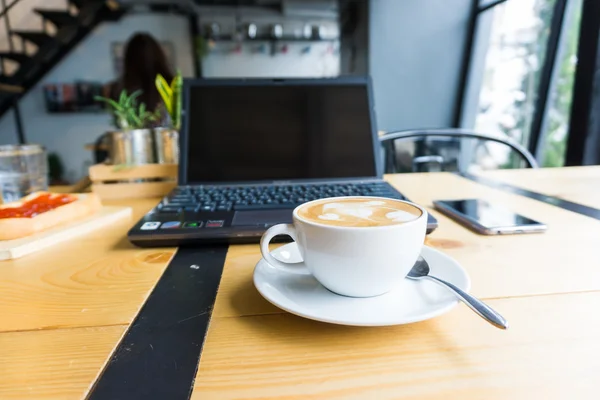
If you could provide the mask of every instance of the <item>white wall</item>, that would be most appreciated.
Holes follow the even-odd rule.
[[[105,23],[99,26],[33,88],[19,102],[27,142],[43,144],[50,152],[57,152],[65,165],[66,178],[71,181],[76,181],[87,174],[87,168],[93,160],[92,152],[84,150],[85,143],[93,143],[102,133],[111,128],[109,115],[103,114],[70,113],[62,114],[50,114],[46,112],[42,88],[45,84],[58,82],[71,83],[77,80],[86,80],[108,82],[116,78],[111,55],[111,42],[125,42],[134,32],[141,31],[149,32],[160,41],[169,41],[173,43],[175,50],[176,65],[184,76],[194,76],[194,64],[187,17],[160,13],[127,15],[117,22]],[[0,144],[16,143],[16,136],[14,118],[11,111],[0,118]]]
[[[263,42],[248,44],[243,44],[240,53],[231,52],[237,45],[232,42],[217,42],[214,52],[202,59],[202,75],[207,78],[256,77],[270,78],[274,77],[281,78],[291,77],[304,78],[313,78],[334,77],[340,75],[339,41],[334,42],[318,42],[275,44]],[[273,45],[279,50],[285,45],[289,48],[286,54],[279,52],[271,56],[270,52]],[[262,48],[263,45],[267,53],[258,53],[257,49]],[[303,50],[309,46],[310,51],[304,55]]]
[[[390,131],[401,129],[443,127],[450,127],[453,121],[454,106],[458,88],[461,65],[467,31],[470,0],[370,0],[369,37],[369,70],[374,82],[375,104],[379,129]]]
[[[275,44],[265,41],[244,40],[239,44],[233,41],[217,41],[214,48],[202,59],[202,75],[207,78],[228,77],[300,77],[311,78],[334,77],[340,74],[339,40],[329,42],[321,41],[302,42],[288,41],[281,41]],[[199,24],[202,29],[217,22],[223,35],[231,35],[240,26],[252,23],[258,27],[258,36],[268,35],[270,27],[274,24],[282,24],[284,37],[299,37],[305,24],[323,26],[326,38],[338,38],[340,33],[337,17],[337,4],[333,1],[316,0],[312,6],[333,7],[333,16],[313,10],[313,15],[300,14],[303,5],[310,10],[310,6],[300,1],[288,2],[284,15],[272,10],[241,8],[237,11],[233,8],[219,7],[199,7]],[[283,46],[287,46],[287,53],[281,52]],[[275,45],[275,54],[270,53]],[[240,45],[241,51],[234,51]],[[261,46],[266,51],[260,53]],[[308,47],[310,48],[308,52],[302,52]]]

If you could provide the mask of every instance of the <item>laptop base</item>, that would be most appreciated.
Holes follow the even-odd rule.
[[[165,206],[158,206],[142,218],[128,233],[128,239],[134,244],[141,247],[164,247],[223,243],[236,244],[258,243],[262,235],[269,227],[281,223],[292,223],[293,206],[277,209],[232,210],[226,211],[202,211],[201,207],[196,210],[188,210],[181,208],[176,212],[164,212]],[[406,200],[403,195],[386,182],[378,182],[387,192],[381,196]],[[433,216],[428,215],[427,233],[430,233],[437,228],[437,221]],[[289,238],[283,237],[281,241],[289,241]]]

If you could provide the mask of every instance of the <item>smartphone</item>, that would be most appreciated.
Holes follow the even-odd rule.
[[[481,234],[488,235],[516,234],[527,233],[536,233],[543,232],[547,229],[546,225],[532,219],[517,214],[502,205],[496,204],[491,204],[485,200],[475,199],[466,199],[462,200],[440,200],[432,202],[436,209],[465,226]]]

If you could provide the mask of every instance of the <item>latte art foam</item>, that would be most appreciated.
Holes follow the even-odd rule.
[[[367,198],[369,197],[361,198],[337,199],[333,200],[326,199],[308,204],[302,207],[298,210],[298,216],[305,220],[326,225],[356,227],[371,227],[401,224],[415,220],[422,215],[421,210],[409,204],[391,199]]]

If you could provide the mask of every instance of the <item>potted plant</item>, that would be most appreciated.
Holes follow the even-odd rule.
[[[119,130],[108,134],[111,135],[109,157],[112,164],[121,165],[144,164],[153,163],[157,161],[154,153],[153,136],[150,128],[152,124],[159,120],[160,116],[159,112],[152,112],[148,111],[144,103],[137,104],[137,98],[141,93],[141,91],[132,92],[129,96],[124,89],[120,95],[117,101],[103,97],[95,97],[96,100],[106,103],[110,109],[114,119],[115,124]]]
[[[160,163],[177,164],[179,157],[179,130],[181,126],[181,99],[182,77],[179,70],[169,85],[163,76],[158,74],[155,81],[156,87],[163,101],[166,110],[169,116],[168,123],[166,126],[155,128],[155,138],[158,161]]]

